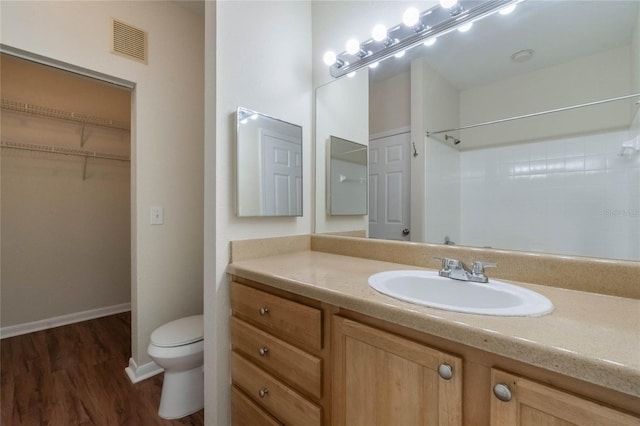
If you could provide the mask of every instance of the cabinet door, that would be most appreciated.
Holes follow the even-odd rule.
[[[462,421],[462,363],[461,359],[398,336],[346,319],[335,316],[333,324],[334,364],[333,387],[333,425],[364,426],[410,425],[447,426],[460,425]],[[453,375],[448,379],[441,378],[438,372],[441,365],[444,373],[450,368]]]
[[[497,386],[504,386],[497,392],[503,391],[502,401],[494,394],[491,398],[491,426],[568,426],[572,425],[607,426],[640,426],[640,418],[634,417],[619,411],[579,397],[496,369],[492,369],[492,390]]]

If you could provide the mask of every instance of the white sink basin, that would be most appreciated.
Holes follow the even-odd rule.
[[[459,312],[498,316],[539,316],[547,314],[553,311],[554,307],[550,300],[540,294],[525,288],[492,279],[487,283],[478,283],[456,280],[439,276],[437,271],[415,270],[397,270],[378,273],[370,276],[368,281],[370,286],[381,293],[404,301],[440,309]]]

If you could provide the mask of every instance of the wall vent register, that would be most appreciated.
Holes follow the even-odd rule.
[[[112,53],[136,60],[146,64],[148,63],[148,37],[147,32],[112,18]]]

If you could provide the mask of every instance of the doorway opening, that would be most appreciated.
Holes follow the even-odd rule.
[[[410,241],[410,225],[411,165],[410,154],[411,135],[410,130],[404,128],[372,136],[369,141],[369,238]]]
[[[2,305],[0,321],[1,337],[8,337],[125,311],[131,310],[131,110],[133,86],[126,86],[88,76],[86,72],[70,72],[69,67],[48,64],[44,61],[5,52],[4,45],[1,61],[1,193]]]

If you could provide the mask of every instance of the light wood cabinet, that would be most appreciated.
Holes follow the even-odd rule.
[[[491,426],[565,426],[578,425],[601,426],[640,426],[640,418],[636,417],[560,390],[508,373],[493,368],[491,372],[492,382],[492,389],[499,387],[496,391],[497,395],[492,395],[491,402]]]
[[[234,315],[256,324],[266,331],[291,343],[314,350],[320,350],[322,343],[322,312],[318,309],[244,285],[237,283],[233,283],[231,289],[231,301]]]
[[[232,421],[234,426],[259,425],[321,426],[323,421],[322,394],[323,375],[321,354],[322,344],[322,310],[288,298],[273,294],[236,282],[231,283],[231,305],[232,309],[231,332]]]
[[[333,425],[338,426],[435,425],[462,425],[462,359],[401,337],[340,317],[334,317],[332,347],[334,360],[333,377]],[[440,377],[440,368],[445,378]]]
[[[265,409],[287,425],[300,425],[319,426],[321,422],[321,409],[275,377],[265,372],[252,363],[236,353],[232,353],[231,371],[234,383],[252,397]]]
[[[458,343],[249,281],[240,279],[243,283],[233,282],[231,288],[231,329],[232,421],[235,426],[283,425],[292,426],[386,426],[390,425],[485,426],[640,426],[640,399]],[[510,395],[510,401],[501,401],[492,392],[496,385],[506,386]]]
[[[241,391],[236,386],[232,386],[231,395],[231,412],[234,426],[283,426],[283,424],[279,422],[262,409]]]
[[[320,359],[261,330],[235,317],[231,321],[231,332],[232,340],[235,350],[263,369],[273,374],[280,374],[283,379],[316,398],[321,398],[322,363]]]

